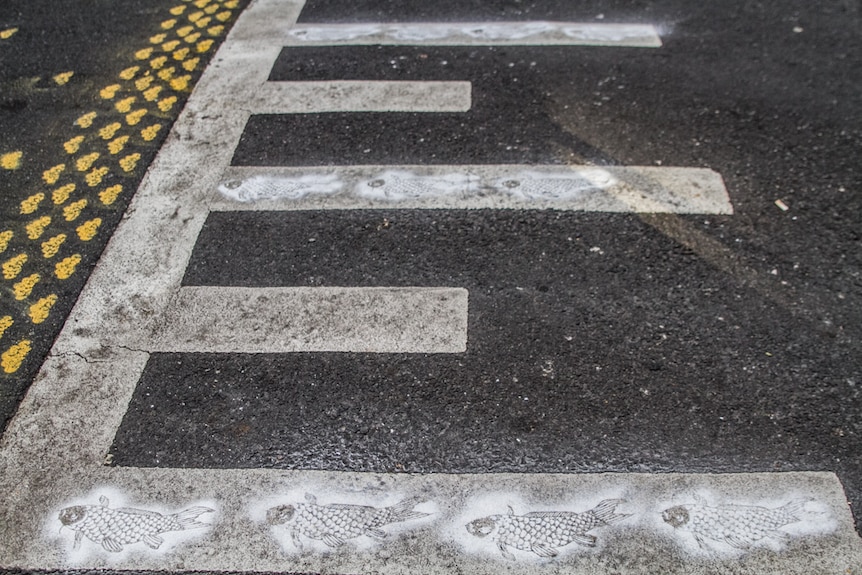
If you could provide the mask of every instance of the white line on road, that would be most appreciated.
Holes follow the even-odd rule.
[[[695,168],[621,166],[589,166],[462,165],[458,166],[350,166],[323,168],[232,167],[226,169],[210,208],[215,211],[255,210],[338,209],[402,208],[407,209],[549,209],[610,212],[732,214],[733,209],[721,175],[712,170]]]
[[[270,353],[325,351],[380,353],[459,353],[467,350],[468,292],[462,288],[350,288],[316,287],[271,288],[216,287],[181,287],[177,298],[166,311],[164,327],[155,333],[150,347],[152,351],[179,352]]]
[[[319,113],[332,112],[465,112],[471,109],[472,102],[471,97],[472,89],[470,81],[347,81],[285,82],[265,82],[257,89],[247,106],[258,114]]]
[[[289,44],[308,45],[332,45],[336,44],[361,45],[563,45],[612,46],[656,48],[661,46],[661,40],[655,26],[643,24],[589,23],[538,21],[523,22],[399,23],[337,24],[309,24],[295,26],[286,33]]]

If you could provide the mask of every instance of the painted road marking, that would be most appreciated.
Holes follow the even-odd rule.
[[[348,81],[286,82],[266,82],[259,88],[250,104],[257,114],[304,114],[348,111],[353,112],[465,112],[471,109],[471,83],[466,81],[435,82],[387,81]]]
[[[232,155],[248,115],[241,108],[250,91],[262,84],[277,52],[250,54],[229,41],[218,54],[219,65],[207,72],[146,179],[65,326],[41,372],[2,440],[0,488],[8,497],[0,511],[4,566],[45,569],[110,569],[360,572],[403,573],[458,568],[471,573],[497,573],[513,563],[525,572],[545,572],[554,550],[559,569],[636,572],[643,564],[661,564],[665,572],[689,573],[729,564],[739,572],[841,572],[862,562],[862,555],[840,483],[832,473],[745,474],[741,475],[530,474],[454,475],[365,474],[275,470],[155,469],[105,467],[104,463],[124,413],[116,407],[128,405],[152,351],[139,346],[164,321],[179,290],[196,238],[208,214],[207,203]],[[164,514],[202,507],[214,510],[193,538],[168,541],[168,532],[156,529],[148,540],[116,544],[94,541],[83,527],[90,511],[104,515],[116,510],[118,499],[125,498],[124,506]],[[532,545],[529,551],[489,530],[489,524],[533,512],[582,513],[610,506],[629,521],[585,530],[581,537],[597,545]],[[397,507],[407,500],[407,510],[428,515],[385,524],[386,535],[368,529],[359,537],[309,541],[308,531],[288,524],[312,506],[364,505],[379,508]],[[763,537],[735,526],[730,535],[778,549],[779,553],[738,550],[691,517],[728,515],[733,504],[745,505],[747,516],[800,513],[800,519],[772,521],[773,533]],[[255,37],[257,24],[294,22],[302,3],[259,0],[237,23],[237,38]],[[220,14],[199,0],[193,21],[206,24]],[[706,540],[707,552],[692,541],[695,534]],[[619,560],[610,565],[604,552],[612,552]],[[85,535],[75,550],[76,528]],[[294,547],[297,541],[309,549],[301,554]],[[688,523],[678,507],[689,513]]]
[[[646,24],[588,23],[567,22],[533,21],[523,22],[400,23],[396,24],[379,23],[357,24],[310,24],[298,25],[288,29],[283,37],[284,44],[319,45],[348,44],[353,45],[519,45],[603,46],[654,48],[661,47],[661,40],[656,27]]]
[[[183,287],[167,312],[171,320],[154,335],[149,350],[157,352],[277,353],[319,351],[393,353],[463,353],[467,345],[467,290],[459,288],[254,288],[229,287]],[[339,318],[334,323],[325,318]]]
[[[258,167],[235,166],[227,168],[219,183],[211,205],[212,211],[257,210],[401,208],[406,209],[547,209],[612,212],[733,214],[733,208],[721,176],[713,170],[692,168],[617,166],[444,165],[440,166],[414,166],[336,167],[325,169]]]

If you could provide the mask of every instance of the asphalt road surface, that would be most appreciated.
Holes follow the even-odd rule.
[[[214,58],[169,136],[166,125],[128,177],[140,177],[156,147],[165,142],[121,224],[125,203],[112,207],[100,233],[119,227],[4,438],[4,530],[10,542],[1,565],[26,570],[345,572],[859,572],[862,506],[862,5],[848,0],[779,7],[739,1],[708,6],[676,1],[252,2]],[[134,517],[198,508],[160,540],[112,538],[84,531],[60,509],[135,510]],[[592,510],[602,518],[569,540],[518,544],[501,524]],[[352,514],[351,504],[394,510],[353,536],[321,534],[302,522],[319,511]],[[24,116],[25,98],[3,100],[3,129],[48,130],[49,105]],[[60,292],[56,312],[33,346],[48,351],[84,280]],[[774,524],[720,535],[703,516],[748,513]],[[213,515],[215,552],[195,548],[193,538],[169,539]],[[101,5],[98,18],[130,27],[139,17],[154,30],[170,8],[126,16]],[[8,226],[25,226],[19,207],[29,193],[1,201]],[[95,261],[108,240],[78,233],[84,257]],[[285,528],[267,511],[289,502]],[[26,180],[27,168],[7,170],[10,183]],[[2,140],[5,149],[28,148],[26,138]],[[667,510],[685,508],[686,520],[676,524]]]

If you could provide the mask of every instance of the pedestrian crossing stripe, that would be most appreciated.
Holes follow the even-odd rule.
[[[296,20],[302,3],[259,0],[241,17],[211,68],[204,75],[93,274],[40,373],[2,439],[0,488],[6,495],[0,523],[2,567],[26,569],[202,570],[407,573],[456,568],[471,573],[497,573],[514,565],[522,572],[543,572],[551,564],[564,571],[637,572],[642,565],[662,565],[665,573],[691,573],[731,564],[737,572],[845,572],[862,563],[862,552],[839,480],[832,473],[706,474],[534,474],[424,475],[275,470],[121,468],[105,465],[111,442],[152,350],[150,337],[165,321],[180,292],[186,265],[221,178],[220,167],[228,166],[249,114],[240,104],[250,87],[262,84],[279,48],[266,47],[249,54],[259,23],[271,29]],[[338,517],[362,530],[316,536],[306,518],[315,513]],[[579,524],[578,541],[550,540],[563,517]],[[533,522],[532,539],[512,539],[508,525]],[[729,536],[718,527],[731,518]],[[739,527],[746,520],[756,527]]]

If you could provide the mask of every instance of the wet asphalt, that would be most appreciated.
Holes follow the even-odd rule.
[[[302,22],[473,21],[542,20],[652,23],[661,27],[662,49],[576,47],[284,49],[270,79],[463,79],[473,81],[474,108],[466,114],[324,114],[251,117],[232,164],[279,165],[522,163],[711,167],[723,176],[736,213],[729,216],[598,214],[533,211],[394,210],[390,211],[211,213],[198,241],[183,284],[222,286],[449,286],[469,289],[468,350],[454,355],[314,353],[260,355],[152,354],[112,448],[113,464],[144,467],[269,468],[391,472],[660,472],[834,471],[840,478],[854,509],[862,506],[862,167],[862,5],[852,1],[763,3],[739,0],[708,5],[674,0],[627,2],[498,1],[478,2],[308,1]],[[8,133],[33,109],[6,99],[0,125]],[[51,104],[38,109],[33,130],[50,130]],[[100,53],[95,43],[81,48],[84,62]],[[121,18],[104,6],[100,19]],[[130,26],[145,14],[125,13]],[[58,49],[45,41],[46,59]]]

